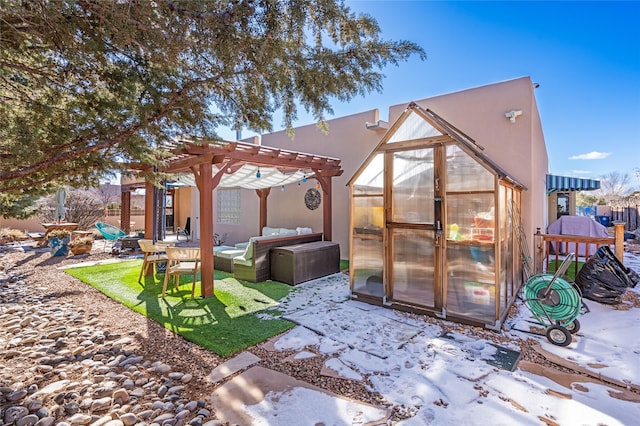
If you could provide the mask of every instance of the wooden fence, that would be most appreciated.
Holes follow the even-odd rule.
[[[633,231],[640,228],[640,217],[638,213],[638,206],[631,206],[629,207],[613,207],[611,215],[613,221],[624,222],[625,226],[625,230],[629,231]]]
[[[130,215],[133,216],[144,216],[145,214],[144,215],[145,210],[141,208],[133,206],[132,206],[130,210]],[[119,208],[115,208],[113,209],[107,209],[106,212],[106,216],[115,216],[120,217],[121,213],[121,209]]]
[[[571,235],[545,234],[540,233],[534,234],[534,264],[533,270],[534,274],[542,273],[547,271],[550,263],[556,262],[553,265],[559,265],[567,253],[576,253],[575,259],[570,267],[573,268],[574,276],[578,274],[580,262],[584,262],[591,256],[596,253],[597,249],[605,245],[610,246],[617,258],[623,263],[624,261],[624,227],[622,223],[615,223],[615,236],[606,238],[602,237],[595,237]]]

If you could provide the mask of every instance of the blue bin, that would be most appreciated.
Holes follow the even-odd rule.
[[[609,227],[610,225],[610,217],[608,216],[595,216],[597,222],[601,224],[606,227]]]

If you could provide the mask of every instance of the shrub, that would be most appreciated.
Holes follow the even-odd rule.
[[[82,237],[73,239],[68,245],[70,246],[68,247],[73,247],[83,245],[92,245],[95,239],[91,236],[84,236]]]
[[[101,202],[93,196],[90,192],[82,190],[71,190],[69,193],[65,203],[65,221],[68,222],[78,223],[80,229],[91,229],[95,223],[104,219],[104,209]],[[52,196],[44,201],[45,205],[41,208],[40,219],[44,222],[51,222],[54,220],[55,208],[55,202]]]
[[[63,229],[55,229],[53,230],[47,234],[47,239],[57,238],[61,240],[65,238],[70,237],[71,233],[69,230]]]
[[[23,232],[19,230],[7,228],[2,228],[0,231],[0,243],[8,243],[21,240],[27,239],[27,235]]]

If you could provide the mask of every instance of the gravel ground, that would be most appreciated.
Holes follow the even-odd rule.
[[[185,396],[193,400],[206,399],[214,389],[208,377],[213,369],[226,360],[186,340],[107,297],[95,289],[64,273],[60,268],[75,263],[114,258],[111,254],[96,250],[89,256],[52,257],[47,251],[11,251],[8,246],[0,247],[0,270],[34,285],[42,299],[54,298],[61,303],[70,303],[82,310],[97,316],[109,329],[110,333],[134,338],[135,343],[130,349],[151,362],[159,361],[172,366],[173,370],[193,375],[193,379],[185,389]],[[319,374],[327,357],[317,357],[289,362],[281,362],[296,351],[268,351],[258,345],[247,349],[262,359],[259,365],[281,372],[344,396],[379,405],[387,405],[378,394],[369,392],[362,383],[327,377]],[[15,377],[16,382],[27,384],[34,383],[34,372],[25,369],[21,359],[0,359],[5,371],[23,372]],[[83,372],[79,370],[76,377],[69,377],[70,380],[79,380]],[[40,389],[49,383],[37,383]],[[132,327],[134,323],[142,326]],[[2,383],[3,387],[10,383]]]
[[[102,293],[62,272],[59,268],[74,263],[112,258],[112,255],[95,250],[90,256],[51,257],[47,251],[27,251],[11,250],[9,245],[0,246],[0,273],[20,277],[35,288],[42,299],[54,298],[62,303],[69,303],[97,317],[108,328],[110,333],[131,337],[134,341],[134,350],[150,362],[161,362],[171,365],[174,370],[193,375],[193,379],[185,389],[186,396],[193,400],[206,400],[214,388],[207,377],[215,367],[224,362],[222,358],[176,335],[157,324],[106,297]],[[259,365],[281,372],[341,395],[381,406],[390,406],[380,395],[366,390],[366,382],[362,383],[323,376],[319,373],[327,358],[321,356],[289,362],[281,362],[285,358],[292,355],[295,351],[268,351],[258,345],[247,350],[261,358]],[[513,338],[478,328],[448,323],[433,318],[417,316],[426,322],[436,323],[446,330],[463,332],[493,341],[498,344],[513,343]],[[4,371],[16,371],[15,381],[27,384],[34,382],[33,372],[25,368],[20,359],[0,359],[1,367]],[[525,360],[540,364],[551,365],[548,361],[531,349],[535,340],[520,340],[519,344]],[[401,408],[389,407],[392,411],[392,421],[401,420],[403,416]],[[628,292],[624,299],[632,302],[637,308],[640,302],[636,293]],[[68,377],[72,380],[79,380],[83,372],[79,370],[76,377]],[[41,388],[47,385],[46,381],[37,385]],[[0,386],[9,386],[9,383],[0,383]]]

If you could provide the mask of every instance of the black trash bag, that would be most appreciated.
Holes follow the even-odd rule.
[[[611,250],[609,246],[602,246],[596,251],[596,255],[610,263],[615,270],[620,274],[624,276],[626,282],[628,287],[632,288],[636,286],[640,281],[640,276],[634,271],[624,266]]]
[[[583,297],[600,303],[609,304],[619,304],[622,300],[622,296],[627,288],[634,287],[640,280],[637,274],[624,266],[613,254],[608,246],[603,246],[589,259],[581,269],[575,279],[575,283],[580,287]]]

